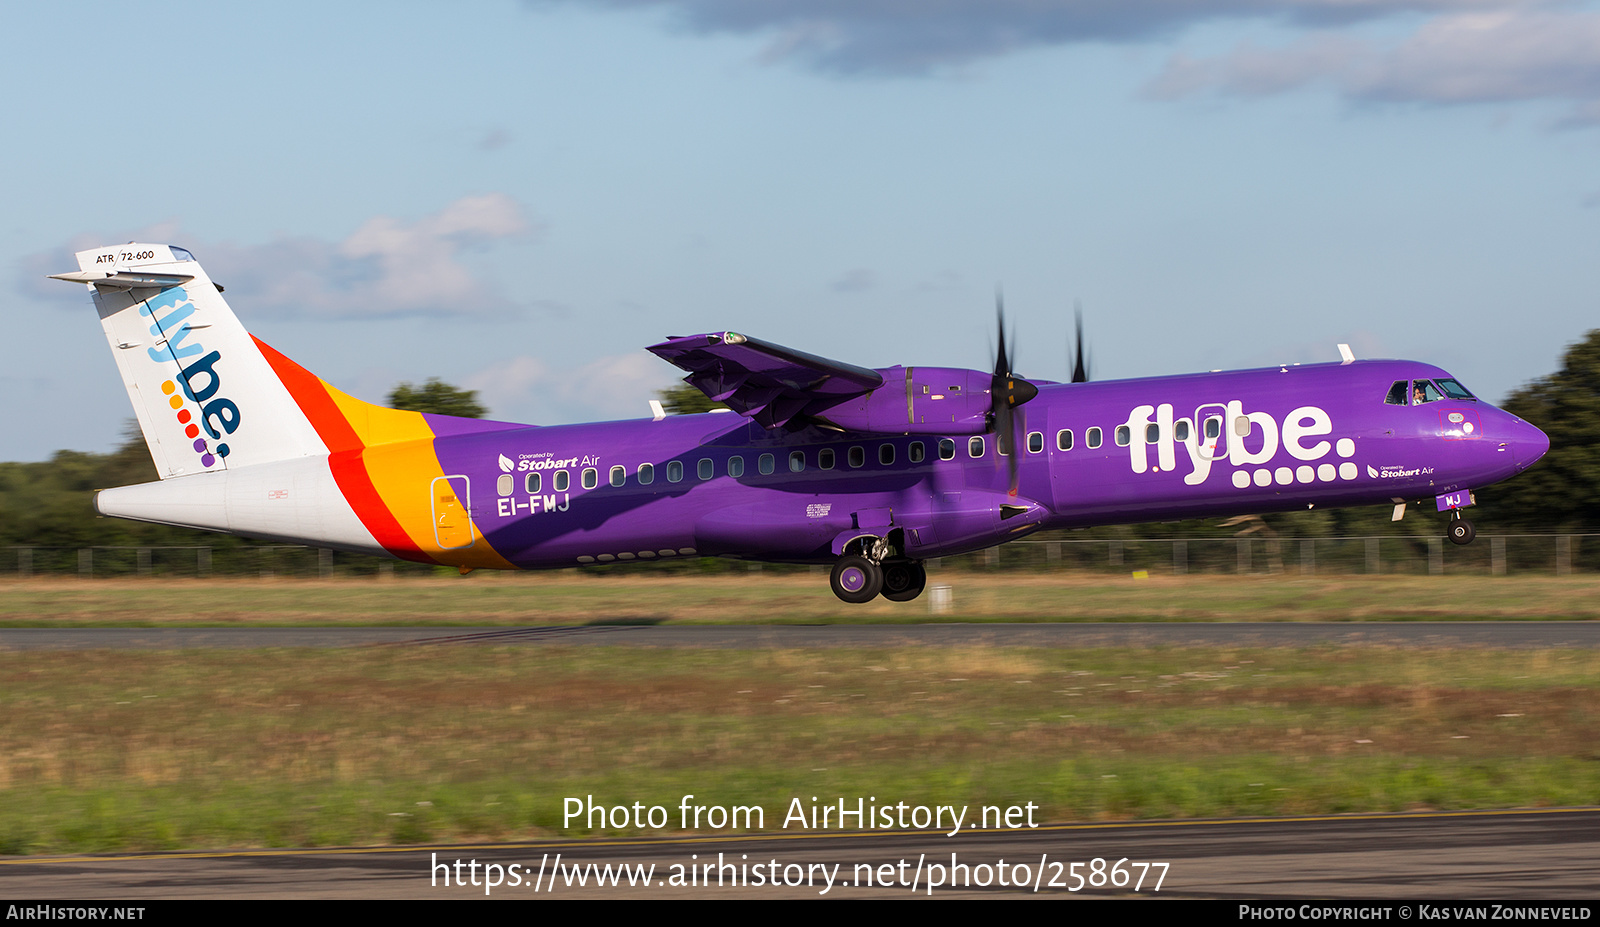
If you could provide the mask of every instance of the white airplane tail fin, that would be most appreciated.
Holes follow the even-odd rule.
[[[94,301],[141,428],[162,479],[326,453],[327,447],[223,298],[222,293],[187,250],[160,244],[131,243],[78,252],[78,272],[52,275],[55,279],[84,283],[93,291]]]

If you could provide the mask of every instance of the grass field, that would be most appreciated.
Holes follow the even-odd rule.
[[[932,648],[718,651],[540,647],[360,648],[343,650],[0,652],[0,853],[394,843],[589,832],[560,819],[564,797],[675,809],[686,793],[707,804],[761,806],[773,831],[791,800],[1006,806],[1036,803],[1044,821],[1600,804],[1600,651],[1403,650],[1359,645],[1310,649],[1118,649]],[[928,622],[925,602],[845,607],[828,593],[825,576],[770,571],[693,576],[559,574],[355,580],[31,580],[0,583],[0,621],[10,626],[380,624],[509,625],[609,622]],[[1592,577],[1128,577],[945,572],[932,580],[953,587],[956,621],[1232,621],[1600,618],[1600,579]]]
[[[562,798],[591,796],[600,803],[676,806],[685,793],[706,804],[761,805],[775,831],[790,800],[874,797],[881,803],[1040,805],[1042,821],[1447,808],[1581,805],[1600,801],[1600,653],[1352,648],[1302,650],[905,648],[890,650],[647,651],[630,648],[463,648],[0,654],[0,853],[281,845],[330,845],[532,836],[562,831]]]
[[[954,606],[948,615],[930,616],[927,597],[899,605],[880,600],[865,606],[846,606],[829,593],[826,575],[767,572],[696,575],[492,574],[391,579],[106,579],[47,578],[0,582],[0,626],[354,625],[562,625],[606,622],[811,623],[966,621],[1284,621],[1600,619],[1600,576],[1427,577],[1409,576],[1193,576],[1147,578],[1061,572],[1052,574],[949,572],[933,574],[929,583],[951,586]]]

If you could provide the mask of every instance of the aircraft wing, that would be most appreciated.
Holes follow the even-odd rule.
[[[795,417],[812,415],[875,390],[884,383],[884,376],[878,371],[811,355],[732,332],[673,337],[647,350],[690,373],[684,381],[768,429],[783,428]]]

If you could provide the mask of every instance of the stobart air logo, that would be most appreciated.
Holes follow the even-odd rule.
[[[239,407],[231,400],[219,395],[222,382],[217,367],[223,356],[218,350],[207,351],[187,321],[196,307],[183,287],[172,287],[140,305],[140,314],[153,320],[148,331],[161,342],[147,350],[151,360],[159,364],[172,362],[180,365],[179,375],[162,383],[161,388],[185,435],[190,439],[203,467],[209,468],[231,452],[227,443],[210,444],[200,433],[203,429],[212,442],[219,442],[223,435],[235,433],[241,419]],[[185,399],[199,407],[198,417],[186,406]]]

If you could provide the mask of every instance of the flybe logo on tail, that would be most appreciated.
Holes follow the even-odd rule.
[[[197,308],[183,287],[172,287],[141,304],[140,314],[151,318],[150,333],[160,342],[147,350],[151,360],[161,364],[172,362],[180,365],[178,377],[163,382],[161,388],[186,436],[190,439],[203,467],[210,467],[230,453],[227,443],[215,443],[214,448],[200,433],[202,428],[213,442],[220,442],[224,434],[234,434],[242,418],[237,404],[221,394],[222,378],[217,368],[223,357],[220,351],[206,349],[187,320]],[[186,406],[185,399],[199,407],[198,417]]]

